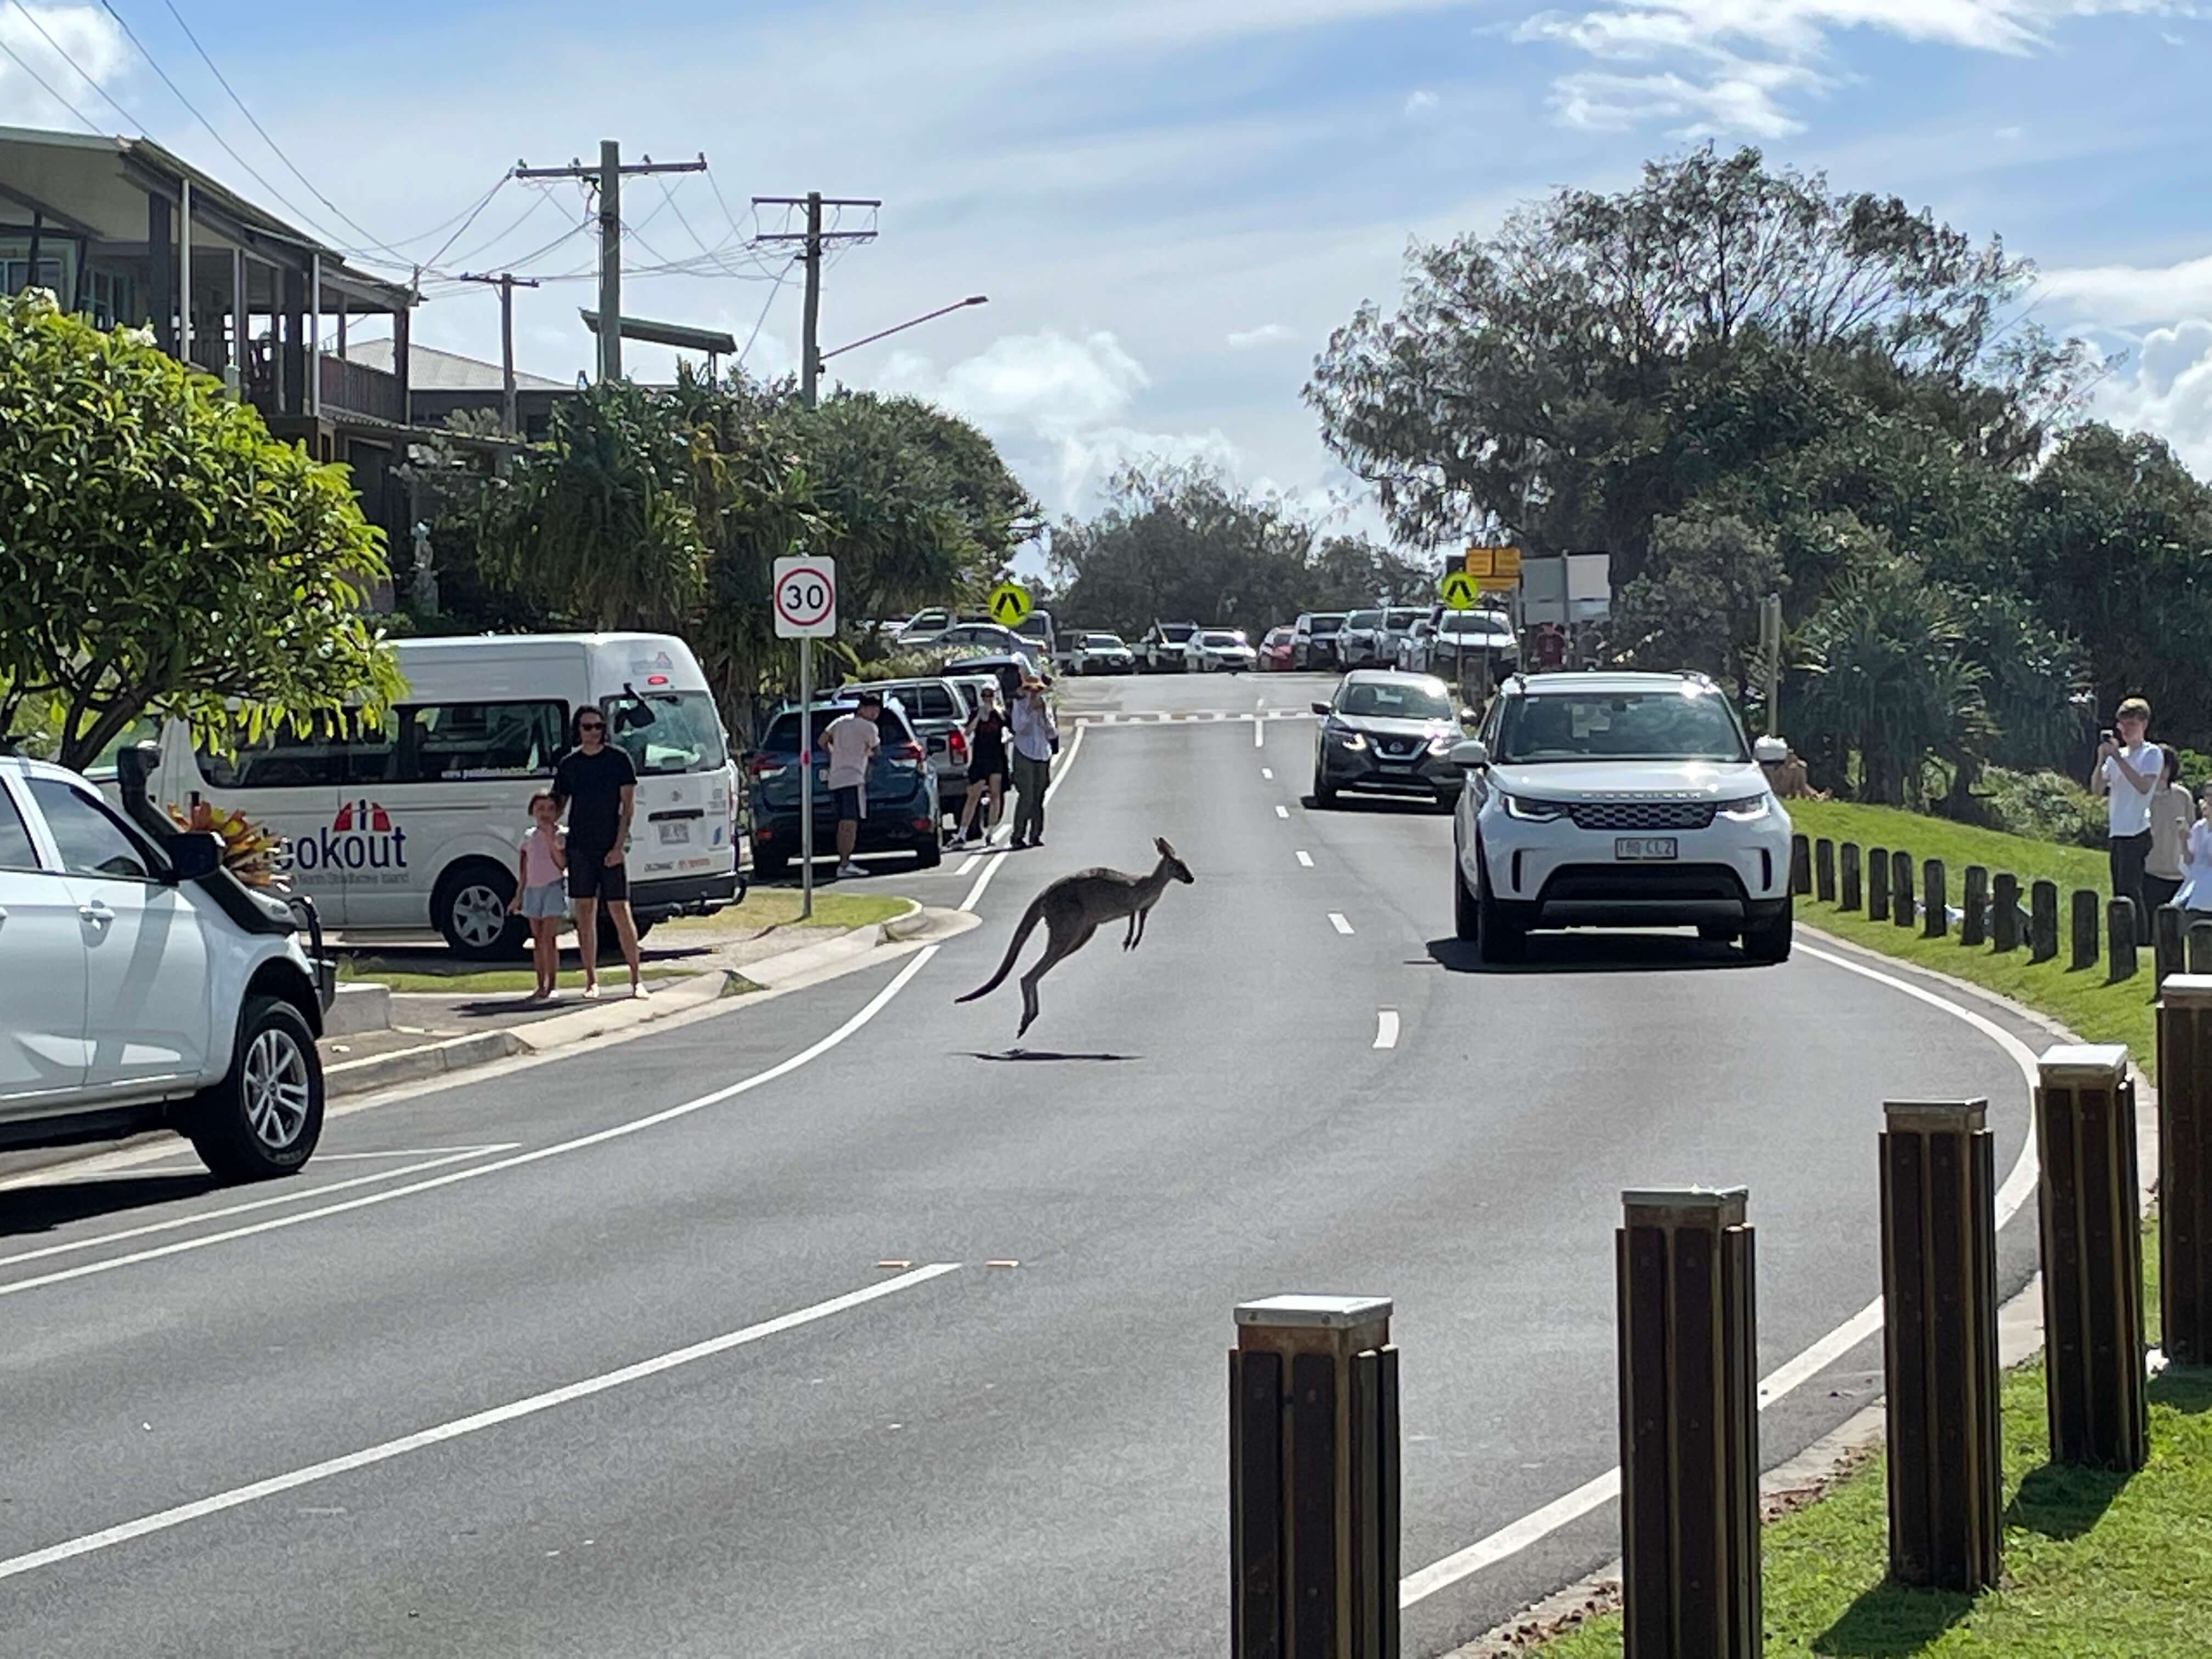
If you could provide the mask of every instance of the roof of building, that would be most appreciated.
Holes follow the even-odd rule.
[[[498,395],[502,390],[501,366],[410,342],[409,350],[409,386],[412,392],[486,392]],[[349,343],[346,355],[349,360],[389,374],[394,370],[393,341],[388,337]],[[518,391],[573,392],[574,384],[516,371],[515,380]]]

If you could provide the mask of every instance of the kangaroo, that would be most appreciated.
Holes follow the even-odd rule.
[[[1128,926],[1122,945],[1125,951],[1134,949],[1140,941],[1149,913],[1171,880],[1189,884],[1195,878],[1165,839],[1155,839],[1159,860],[1152,872],[1140,878],[1102,866],[1081,871],[1054,880],[1036,896],[1022,917],[1003,961],[987,984],[955,1000],[965,1003],[988,995],[1005,981],[1033,929],[1042,920],[1049,933],[1045,952],[1020,980],[1025,1008],[1017,1037],[1025,1033],[1038,1015],[1037,986],[1046,972],[1086,944],[1101,925],[1126,917]]]

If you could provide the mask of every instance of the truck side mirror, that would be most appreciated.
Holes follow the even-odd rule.
[[[210,831],[180,833],[172,836],[167,846],[170,879],[177,883],[204,879],[222,867],[224,844],[219,836]]]

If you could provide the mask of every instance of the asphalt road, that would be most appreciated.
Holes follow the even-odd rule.
[[[1310,722],[1241,719],[1260,702],[1302,708],[1313,681],[1124,681],[1072,692],[1079,707],[1149,716],[1085,728],[1041,849],[928,878],[936,902],[999,866],[973,933],[799,994],[672,1024],[623,1045],[426,1090],[335,1121],[310,1171],[283,1187],[210,1191],[188,1158],[0,1192],[0,1649],[12,1655],[1219,1655],[1226,1645],[1225,1362],[1236,1302],[1290,1289],[1391,1295],[1403,1358],[1406,1570],[1422,1569],[1601,1474],[1614,1458],[1612,1231],[1624,1186],[1743,1182],[1759,1235],[1761,1368],[1771,1370],[1859,1310],[1876,1293],[1874,1136],[1883,1097],[1990,1097],[2003,1171],[2021,1151],[2027,1103],[2014,1060],[1942,1009],[1809,953],[1773,969],[1684,935],[1539,940],[1528,969],[1484,974],[1449,937],[1448,819],[1419,805],[1308,810]],[[1199,879],[1168,892],[1134,956],[1104,933],[1043,983],[1042,1019],[1017,1048],[1018,988],[963,1006],[1044,881],[1090,863],[1142,868],[1155,834],[1172,840]],[[1406,1652],[1437,1654],[1615,1552],[1609,1504],[1407,1609]],[[1867,1402],[1881,1358],[1863,1342],[1764,1414],[1764,1456],[1777,1462]],[[2026,1214],[2003,1237],[2005,1283],[2023,1281],[2033,1252]]]

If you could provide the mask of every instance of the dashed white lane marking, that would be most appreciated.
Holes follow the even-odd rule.
[[[1280,819],[1287,819],[1289,816],[1288,808],[1285,805],[1278,803],[1274,808],[1275,814]]]
[[[51,1245],[0,1258],[0,1268],[64,1255],[285,1205],[308,1202],[332,1194],[378,1182],[392,1181],[499,1152],[512,1151],[518,1142],[459,1149],[424,1161],[321,1185],[305,1185],[276,1195]],[[0,1297],[27,1287],[27,1284],[0,1285]],[[374,1157],[378,1154],[330,1154],[322,1162],[346,1157]],[[133,1176],[158,1175],[158,1170],[133,1171]]]
[[[1400,1031],[1400,1017],[1397,1011],[1387,1008],[1377,1011],[1377,1031],[1372,1045],[1373,1048],[1381,1050],[1395,1048]]]
[[[1253,724],[1255,747],[1259,749],[1263,747],[1266,727],[1265,722],[1255,719]]]
[[[1620,1496],[1621,1474],[1617,1466],[1479,1540],[1401,1579],[1399,1595],[1401,1610],[1521,1552]],[[1953,1016],[1991,1039],[2021,1068],[2031,1094],[2038,1083],[2037,1056],[2018,1037],[1981,1014],[1919,986],[1841,955],[1800,944],[1798,952],[1888,987]],[[1883,1305],[1879,1298],[1760,1381],[1758,1399],[1761,1409],[1788,1395],[1881,1328]],[[2029,1133],[1995,1201],[1996,1226],[2006,1225],[2035,1191],[2039,1176],[2034,1134]]]
[[[1352,925],[1344,915],[1339,913],[1328,913],[1328,919],[1336,932],[1342,935],[1351,935],[1354,931]]]
[[[1302,867],[1310,869],[1314,867],[1314,861],[1310,853],[1301,849],[1295,852],[1295,857]]]
[[[981,860],[981,854],[971,854],[960,864],[953,872],[955,878],[964,877],[969,874]]]
[[[1274,775],[1272,768],[1262,767],[1260,771],[1263,780],[1273,781]]]
[[[933,1263],[871,1285],[674,1351],[364,1449],[0,1561],[2,1580],[114,1547],[581,1400],[848,1311],[956,1271],[957,1263]]]

